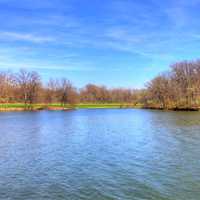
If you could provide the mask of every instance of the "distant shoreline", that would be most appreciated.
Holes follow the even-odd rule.
[[[58,104],[38,104],[28,105],[17,103],[15,104],[0,104],[0,112],[4,112],[19,111],[38,111],[42,110],[57,111],[65,111],[77,109],[99,109],[114,108],[118,109],[127,108],[137,108],[137,106],[133,106],[133,104],[113,104],[115,103],[104,104],[98,103],[100,104],[94,103],[96,104],[78,104],[71,106],[73,105],[63,105],[65,106]]]
[[[65,106],[58,104],[39,104],[27,105],[18,103],[14,104],[9,104],[0,104],[0,112],[11,112],[30,111],[39,111],[43,110],[56,111],[66,111],[78,109],[123,109],[134,108],[155,110],[172,111],[199,111],[200,109],[196,107],[191,108],[189,107],[172,108],[166,109],[158,107],[155,106],[155,107],[150,106],[148,107],[141,105],[126,104],[112,103],[104,103],[106,104],[98,103],[84,103],[73,105],[63,105]]]

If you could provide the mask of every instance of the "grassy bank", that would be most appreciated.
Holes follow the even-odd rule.
[[[69,109],[72,107],[68,105],[66,106],[62,106],[59,104],[48,104],[50,105],[44,104],[36,104],[28,105],[21,103],[14,103],[12,104],[0,104],[0,110],[1,112],[6,111],[29,111],[46,110],[62,110]]]
[[[165,110],[184,111],[197,111],[200,109],[196,107],[194,109],[193,107],[191,108],[185,107],[164,109],[159,107],[153,106],[149,106],[145,107],[141,104],[133,105],[135,104],[130,104],[110,103],[104,103],[106,104],[98,103],[82,103],[74,105],[73,106],[68,104],[69,105],[64,105],[64,106],[58,103],[50,104],[40,104],[26,105],[22,103],[16,103],[12,104],[0,104],[0,112],[13,111],[29,111],[48,110],[61,110],[80,109],[117,109],[136,108],[150,109],[159,110]]]
[[[81,109],[95,109],[102,108],[100,109],[107,108],[135,108],[136,106],[132,104],[128,104],[112,103],[99,104],[95,103],[97,104],[93,104],[89,103],[91,104],[80,104],[76,105],[76,108]]]
[[[103,104],[97,103],[92,104],[90,103],[83,103],[72,106],[73,105],[64,105],[64,106],[58,103],[50,104],[40,104],[26,105],[22,103],[14,103],[12,104],[0,104],[0,110],[1,112],[8,111],[24,111],[29,110],[27,111],[33,110],[31,111],[44,110],[60,110],[79,109],[95,109],[118,108],[134,108],[139,107],[132,104],[127,104],[111,103],[107,103]]]

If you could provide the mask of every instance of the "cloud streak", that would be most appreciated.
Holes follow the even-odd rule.
[[[5,40],[20,41],[24,41],[36,43],[44,43],[56,41],[57,40],[53,37],[45,36],[36,35],[29,33],[10,32],[0,32],[0,39]]]
[[[0,57],[0,67],[7,66],[12,68],[23,67],[51,69],[57,70],[73,71],[77,73],[85,71],[111,71],[115,69],[121,70],[139,68],[145,72],[148,66],[158,65],[159,67],[155,69],[155,73],[161,71],[169,63],[176,60],[193,58],[198,53],[198,48],[200,31],[199,18],[200,0],[168,0],[164,1],[150,0],[137,1],[127,0],[112,0],[92,1],[71,0],[39,1],[23,0],[19,1],[15,0],[0,0],[0,52],[6,51]],[[81,75],[77,78],[82,79]]]

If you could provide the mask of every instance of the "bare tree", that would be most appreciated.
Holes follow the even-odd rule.
[[[51,78],[50,80],[49,78],[49,80],[46,87],[44,89],[44,99],[45,103],[49,104],[51,103],[55,103],[59,102],[58,96],[59,96],[58,92],[59,93],[58,89],[59,91],[59,81]]]
[[[1,72],[0,75],[0,102],[3,103],[11,103],[9,102],[15,101],[14,90],[14,83],[12,74],[8,72]]]
[[[41,82],[40,77],[38,73],[33,71],[31,72],[29,72],[25,70],[20,70],[20,72],[16,74],[15,78],[17,85],[20,97],[20,100],[27,105],[30,104],[36,103],[40,88],[41,88]]]
[[[66,104],[75,105],[77,103],[78,97],[76,89],[75,89],[70,81],[65,78],[63,78],[60,82],[59,84],[58,91],[59,100],[63,106],[66,106]]]

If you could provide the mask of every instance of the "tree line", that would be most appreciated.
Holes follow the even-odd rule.
[[[0,72],[0,103],[23,103],[27,105],[38,103],[43,103],[48,104],[59,103],[64,106],[67,104],[74,105],[80,103],[114,103],[138,105],[147,108],[170,109],[193,109],[200,107],[200,61],[184,61],[176,63],[170,66],[170,70],[155,77],[154,79],[147,83],[144,89],[136,90],[138,89],[114,88],[110,89],[105,86],[100,86],[92,84],[89,84],[78,90],[67,78],[55,79],[50,79],[45,85],[42,81],[41,77],[37,72],[22,70],[16,73],[6,72]]]
[[[66,78],[56,79],[51,79],[45,84],[42,82],[41,77],[37,72],[33,71],[20,70],[20,71],[16,73],[6,72],[0,72],[0,103],[23,103],[29,105],[39,103],[51,104],[55,103],[59,103],[64,106],[68,104],[73,105],[81,102],[82,103],[130,103],[134,101],[134,97],[135,93],[133,89],[125,89],[121,88],[109,89],[104,86],[99,86],[92,84],[87,84],[84,88],[78,89]]]
[[[184,61],[176,63],[170,66],[170,70],[169,71],[159,75],[152,80],[148,83],[146,89],[145,94],[142,99],[144,105],[148,107],[166,109],[195,109],[200,107],[200,60],[195,61]]]

